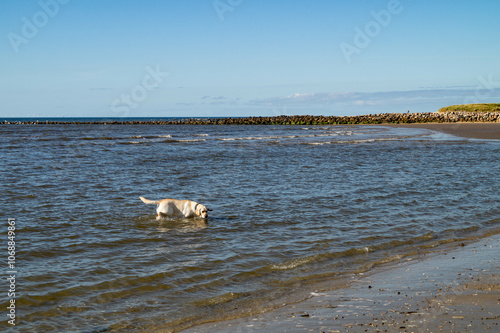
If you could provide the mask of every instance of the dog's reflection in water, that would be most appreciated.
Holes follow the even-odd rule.
[[[198,231],[207,228],[208,224],[206,219],[188,218],[163,218],[158,220],[158,226],[157,228],[158,232],[169,232],[174,231],[182,233],[186,233]]]

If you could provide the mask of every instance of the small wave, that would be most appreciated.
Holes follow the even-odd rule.
[[[133,137],[130,138],[135,138],[152,139],[171,138],[172,138],[172,135],[168,134],[163,134],[165,135],[148,135],[144,136],[140,135]]]
[[[342,135],[350,135],[345,132],[340,132],[335,132],[322,134],[318,134],[298,135],[289,135],[273,136],[269,136],[247,137],[239,137],[221,138],[217,138],[217,140],[222,141],[226,141],[249,140],[265,140],[288,139],[303,138],[326,137],[332,137]]]
[[[243,297],[250,295],[247,293],[241,293],[229,292],[222,295],[217,296],[205,299],[199,301],[195,301],[194,304],[198,306],[211,306],[223,304],[234,300]]]
[[[123,145],[130,145],[143,144],[147,142],[145,141],[123,141],[119,142],[116,142],[116,144]]]
[[[391,138],[370,139],[349,140],[342,140],[328,141],[308,142],[304,144],[312,145],[316,145],[337,144],[361,144],[377,142],[389,141],[393,141],[402,139],[403,138],[395,137],[389,137]]]
[[[202,142],[207,140],[205,139],[178,139],[176,140],[172,140],[170,141],[181,142]]]
[[[277,270],[291,270],[301,266],[313,263],[320,262],[332,258],[344,257],[348,257],[372,252],[374,248],[367,246],[357,248],[353,248],[340,252],[335,252],[319,254],[302,258],[295,259],[279,264],[271,265],[270,269]]]
[[[158,142],[167,143],[188,143],[199,142],[203,142],[207,140],[205,139],[169,139],[167,140],[160,141]]]
[[[434,240],[436,236],[431,232],[403,240],[394,240],[374,245],[355,247],[339,252],[328,252],[300,258],[293,259],[279,264],[275,264],[268,267],[274,270],[292,270],[300,266],[311,264],[334,258],[344,258],[371,253],[374,252],[394,249],[403,246],[423,243],[428,244],[428,242]]]
[[[121,138],[113,137],[83,137],[80,139],[86,141],[103,140],[114,140],[119,139]]]
[[[363,140],[350,140],[343,142],[345,143],[350,144],[354,144],[371,143],[377,141],[386,141],[384,140],[369,139],[365,139]]]
[[[269,136],[267,137],[241,137],[223,138],[219,138],[216,140],[225,141],[230,141],[247,140],[260,140],[273,139],[277,139],[280,137],[274,136]]]
[[[274,270],[290,270],[306,264],[312,263],[318,260],[320,255],[316,255],[310,257],[295,259],[284,263],[272,265],[270,268]]]
[[[326,141],[324,142],[313,142],[307,143],[305,144],[312,145],[323,145],[330,144],[334,143],[330,141]]]

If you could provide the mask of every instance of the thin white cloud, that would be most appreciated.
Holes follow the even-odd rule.
[[[206,95],[200,98],[202,100],[207,102],[201,104],[220,105],[234,105],[238,104],[241,99],[240,97],[236,98],[231,98],[224,96],[210,96]]]
[[[337,104],[359,106],[371,106],[396,104],[412,102],[424,102],[455,99],[460,101],[473,100],[477,95],[486,97],[500,99],[500,88],[488,88],[484,87],[483,91],[478,94],[477,89],[458,89],[454,88],[442,89],[428,89],[405,91],[365,92],[341,92],[319,93],[297,93],[287,96],[282,96],[251,100],[250,104],[257,105],[276,106],[280,105],[293,106],[315,106],[313,105],[324,106]]]

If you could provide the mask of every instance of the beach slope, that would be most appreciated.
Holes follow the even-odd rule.
[[[251,317],[231,321],[215,323],[192,328],[185,332],[271,332],[498,332],[500,328],[500,264],[497,259],[500,248],[500,234],[473,243],[466,244],[458,243],[440,252],[411,260],[404,261],[390,267],[378,267],[372,274],[352,276],[353,282],[349,288],[327,291],[312,291],[310,298],[302,302],[284,307],[274,311]]]

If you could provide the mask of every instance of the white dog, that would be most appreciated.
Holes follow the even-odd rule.
[[[193,201],[187,200],[165,199],[156,201],[149,200],[142,197],[139,197],[144,203],[149,204],[157,204],[157,219],[168,216],[177,217],[184,217],[188,218],[197,216],[206,219],[208,216],[208,211],[212,211],[211,210],[200,204]]]

